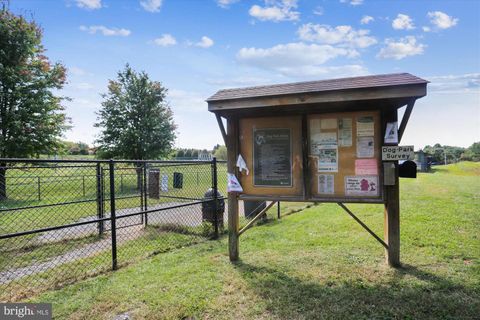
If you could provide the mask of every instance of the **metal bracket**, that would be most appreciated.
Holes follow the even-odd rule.
[[[388,245],[378,236],[364,223],[357,217],[342,203],[338,202],[337,204],[341,207],[357,222],[369,233],[383,246],[387,249],[388,249]]]

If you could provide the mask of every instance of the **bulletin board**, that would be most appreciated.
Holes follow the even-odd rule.
[[[381,159],[381,130],[380,113],[376,111],[363,111],[361,112],[347,112],[323,114],[314,114],[308,115],[308,134],[309,146],[308,151],[310,183],[310,193],[312,199],[337,198],[382,198]]]
[[[303,196],[304,190],[303,186],[302,143],[302,119],[300,115],[291,117],[276,117],[244,118],[239,120],[239,145],[240,152],[250,170],[248,174],[244,171],[240,173],[239,178],[245,194],[250,195]]]
[[[381,120],[379,111],[362,111],[360,112],[347,112],[312,114],[306,116],[306,142],[302,138],[302,116],[243,118],[239,120],[239,150],[249,170],[248,174],[244,169],[239,175],[244,195],[259,196],[276,196],[295,197],[297,201],[311,201],[355,199],[381,199],[383,195],[383,184],[381,172]],[[304,165],[308,176],[304,181]],[[302,149],[308,154],[304,159]]]

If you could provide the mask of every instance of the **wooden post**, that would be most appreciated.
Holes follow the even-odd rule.
[[[395,184],[391,186],[385,186],[384,189],[385,194],[384,194],[386,201],[384,211],[384,235],[385,241],[388,247],[385,251],[386,257],[386,262],[393,267],[400,267],[400,210],[399,187],[399,176],[398,161],[393,161],[395,168]],[[397,110],[390,110],[385,112],[383,117],[382,132],[382,141],[385,130],[386,122],[397,122]]]
[[[237,193],[228,193],[228,223],[229,245],[229,253],[230,261],[237,261],[239,257],[239,225],[238,202]],[[227,169],[228,173],[236,174],[236,167],[235,167],[238,148],[238,119],[229,117],[227,123]]]

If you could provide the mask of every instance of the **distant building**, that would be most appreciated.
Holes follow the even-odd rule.
[[[417,164],[417,168],[422,172],[426,172],[430,171],[431,159],[431,157],[427,156],[422,150],[418,150],[420,151],[415,152],[415,158],[414,162]]]
[[[209,161],[213,159],[213,154],[207,151],[200,151],[198,155],[198,160],[205,161]]]

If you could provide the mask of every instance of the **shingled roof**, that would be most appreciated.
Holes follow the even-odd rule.
[[[293,94],[321,92],[354,89],[381,87],[386,87],[417,84],[426,84],[428,81],[408,73],[397,73],[395,74],[390,74],[356,77],[342,78],[326,80],[302,82],[291,83],[249,87],[220,90],[209,98],[208,97],[207,102],[241,99],[257,97],[274,96],[289,95]]]

